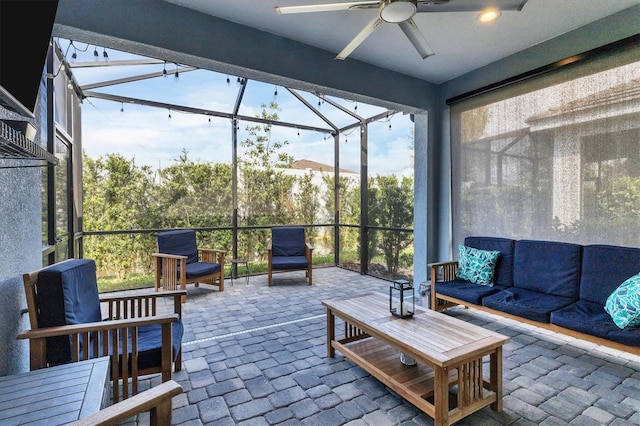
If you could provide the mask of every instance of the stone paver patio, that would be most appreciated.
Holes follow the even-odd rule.
[[[246,285],[243,279],[225,281],[225,291],[221,293],[209,286],[188,286],[188,299],[184,306],[183,370],[174,374],[174,379],[184,387],[184,393],[173,399],[173,425],[371,425],[433,425],[432,420],[339,353],[332,359],[326,356],[326,312],[320,301],[325,299],[364,292],[388,292],[389,282],[340,268],[314,268],[314,285],[307,286],[302,271],[274,275],[274,285],[268,288],[266,275],[252,276]],[[497,414],[487,407],[457,423],[464,425],[640,425],[640,358],[517,322],[470,309],[454,308],[447,313],[507,335],[512,339],[504,346],[504,411]],[[146,380],[146,386],[157,384],[159,377]],[[138,420],[141,425],[146,420],[143,414]]]

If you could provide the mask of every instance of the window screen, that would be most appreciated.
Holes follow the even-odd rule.
[[[451,106],[453,240],[456,245],[469,235],[480,235],[565,241],[583,244],[600,243],[640,247],[640,47],[627,47],[458,102]]]

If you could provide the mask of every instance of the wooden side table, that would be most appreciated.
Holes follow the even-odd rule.
[[[0,377],[0,424],[16,425],[31,424],[64,425],[97,412],[108,405],[110,397],[110,357],[102,357],[83,361],[77,362]]]
[[[247,285],[249,281],[249,260],[244,258],[239,258],[237,259],[232,259],[231,262],[233,266],[232,268],[231,279],[231,285],[233,286],[234,281],[234,277],[237,275],[238,265],[240,265],[244,264],[245,268],[245,275],[244,273],[245,281],[245,285]]]

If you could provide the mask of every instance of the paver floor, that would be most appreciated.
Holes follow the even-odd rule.
[[[326,357],[326,319],[321,300],[372,291],[387,293],[390,282],[336,267],[314,269],[313,286],[307,286],[303,270],[274,275],[273,287],[268,287],[266,275],[252,276],[246,285],[243,280],[225,281],[225,292],[220,292],[210,286],[188,286],[188,298],[184,306],[183,370],[174,374],[174,379],[184,387],[184,393],[174,398],[172,425],[371,425],[432,425],[433,421],[338,352],[335,358]],[[640,425],[640,357],[606,348],[472,309],[454,308],[446,313],[509,336],[511,340],[504,348],[504,411],[496,414],[488,407],[464,419],[459,425]],[[145,385],[152,386],[160,380],[153,376]],[[129,423],[145,423],[143,415]]]

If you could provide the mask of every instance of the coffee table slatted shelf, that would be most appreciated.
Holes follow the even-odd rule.
[[[377,293],[359,295],[322,301],[327,309],[327,346],[328,356],[335,356],[336,350],[365,370],[434,419],[435,425],[449,425],[480,409],[490,405],[494,411],[502,411],[502,345],[509,341],[508,337],[446,315],[417,306],[413,318],[401,319],[390,314],[388,300],[384,295]],[[408,366],[400,362],[400,352],[414,358],[419,363],[415,366]],[[336,339],[336,317],[344,321],[344,338]],[[485,380],[485,367],[488,373]]]
[[[414,366],[408,366],[399,362],[400,351],[381,341],[370,338],[366,340],[344,344],[335,344],[334,347],[345,356],[361,367],[397,393],[433,418],[436,417],[432,399],[434,394],[434,369],[420,363]],[[457,382],[457,369],[449,371],[449,387],[454,386]]]

